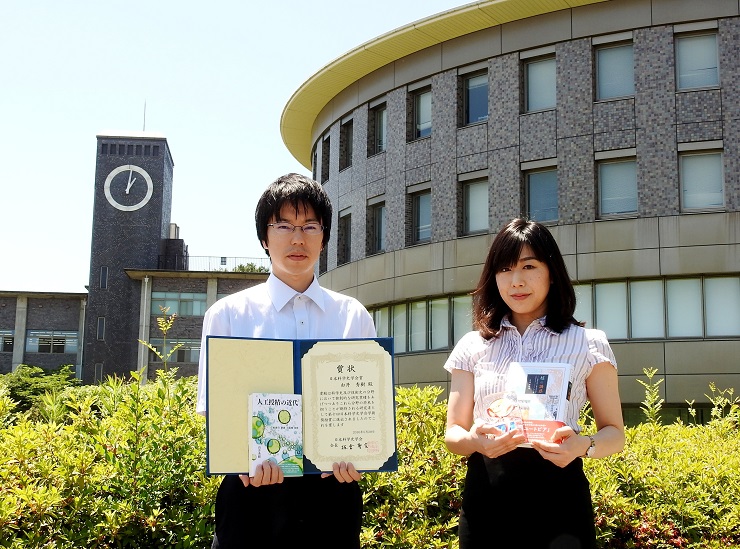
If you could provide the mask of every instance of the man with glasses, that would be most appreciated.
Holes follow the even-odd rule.
[[[329,240],[332,218],[332,205],[323,187],[315,181],[302,175],[291,173],[279,178],[266,189],[258,202],[255,214],[257,235],[271,262],[271,273],[266,282],[223,298],[210,307],[204,316],[199,372],[197,411],[206,416],[206,337],[210,335],[275,339],[328,339],[377,337],[372,317],[356,299],[322,288],[315,275],[315,267],[322,250]],[[361,475],[351,463],[334,463],[333,472],[285,478],[281,469],[270,461],[257,468],[253,478],[246,475],[225,475],[218,491],[215,510],[216,525],[212,549],[226,549],[250,547],[302,546],[311,541],[326,549],[359,549],[362,512],[362,495],[358,483]],[[233,436],[248,436],[245,432]]]

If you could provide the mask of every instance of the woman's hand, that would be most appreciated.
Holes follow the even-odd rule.
[[[333,464],[333,473],[321,473],[321,478],[326,478],[333,475],[340,483],[345,483],[359,481],[362,476],[362,474],[357,471],[352,463],[341,462]]]
[[[509,452],[525,441],[525,436],[515,429],[505,433],[494,426],[479,422],[475,422],[469,431],[471,439],[480,447],[476,450],[483,455],[490,458],[495,458]]]
[[[284,479],[284,474],[282,469],[274,462],[268,460],[257,466],[255,470],[255,475],[251,477],[247,475],[239,475],[240,478],[245,487],[249,486],[250,484],[255,487],[279,483],[282,483]]]
[[[590,443],[587,438],[576,434],[570,426],[564,426],[556,430],[549,441],[532,441],[532,445],[540,454],[544,458],[550,461],[561,468],[566,466],[578,457],[581,457]],[[584,445],[584,439],[589,443]]]

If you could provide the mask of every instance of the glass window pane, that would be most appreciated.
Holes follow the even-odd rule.
[[[630,304],[631,338],[665,338],[663,284],[661,280],[631,282],[630,287]]]
[[[488,180],[484,180],[464,184],[464,225],[463,229],[465,234],[488,230]]]
[[[574,289],[576,296],[576,308],[574,314],[575,320],[585,322],[585,328],[594,328],[592,309],[592,288],[591,284],[580,284],[578,285],[574,285]]]
[[[548,171],[537,172],[528,174],[528,188],[529,214],[532,219],[540,222],[547,221],[554,221],[558,219],[558,203],[557,170],[550,170]]]
[[[461,337],[472,330],[472,297],[469,295],[464,295],[460,296],[456,296],[452,298],[453,314],[453,344],[457,343]]]
[[[488,116],[488,75],[486,74],[477,75],[466,79],[466,102],[465,123],[469,124],[487,120]]]
[[[678,279],[676,280],[668,280],[666,286],[666,293],[668,328],[668,337],[702,337],[702,302],[701,281],[697,279]]]
[[[378,153],[386,150],[386,133],[387,111],[385,106],[376,110],[375,115],[375,146],[376,144],[375,152]]]
[[[430,349],[444,349],[448,347],[449,331],[449,318],[448,314],[449,304],[448,299],[435,299],[430,301],[430,309],[431,323],[430,330],[431,334]]]
[[[394,339],[394,352],[407,352],[407,335],[406,312],[406,305],[404,304],[393,306],[393,320],[392,335]]]
[[[556,68],[555,57],[543,60],[527,63],[526,68],[527,92],[527,100],[526,111],[533,111],[547,109],[555,107],[556,103]]]
[[[420,241],[429,240],[431,237],[431,193],[429,192],[419,194],[414,196],[415,232],[415,241]]]
[[[610,98],[634,95],[634,73],[633,50],[632,43],[620,46],[599,48],[596,55],[597,69],[597,99],[601,100]]]
[[[414,302],[410,304],[410,342],[409,351],[419,351],[426,350],[427,319],[426,310],[426,301]]]
[[[382,251],[385,249],[386,233],[386,210],[385,203],[374,207],[374,228],[375,232],[374,237],[374,251]]]
[[[687,154],[681,156],[681,171],[682,209],[688,209],[715,208],[724,207],[722,155],[718,153],[709,153],[705,154]]]
[[[373,314],[376,331],[378,337],[390,337],[390,311],[388,307],[385,307],[375,310]]]
[[[596,327],[606,333],[608,339],[627,339],[628,335],[627,324],[627,292],[626,283],[620,282],[613,283],[604,283],[595,285],[595,295]]]
[[[677,37],[676,44],[676,65],[678,85],[678,89],[687,89],[719,85],[717,38],[716,34],[709,34],[705,35]]]
[[[599,163],[599,199],[600,211],[602,215],[632,213],[637,211],[637,187],[636,164],[634,160],[627,161]]]
[[[705,283],[706,331],[706,336],[740,336],[740,277],[726,277],[724,278],[705,278]]]
[[[432,124],[432,100],[431,90],[415,95],[415,113],[416,135],[417,138],[427,136],[431,134]]]

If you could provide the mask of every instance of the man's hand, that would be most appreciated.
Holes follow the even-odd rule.
[[[239,475],[245,487],[249,486],[250,484],[255,487],[279,483],[282,483],[284,479],[284,474],[282,469],[273,461],[266,461],[256,467],[255,474],[252,478],[247,475]]]
[[[340,483],[359,481],[362,476],[362,474],[357,471],[352,463],[341,462],[333,464],[333,473],[322,473],[320,478],[325,478],[333,475]]]

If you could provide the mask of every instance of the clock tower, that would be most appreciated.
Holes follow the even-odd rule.
[[[142,281],[128,278],[125,269],[155,270],[161,268],[171,217],[173,162],[167,141],[163,136],[150,132],[118,132],[98,135],[96,161],[89,284],[85,326],[82,377],[84,383],[93,383],[110,375],[127,376],[136,369],[137,362],[141,298],[149,289],[142,290]]]

